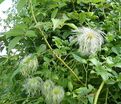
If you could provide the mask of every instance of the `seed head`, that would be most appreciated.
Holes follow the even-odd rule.
[[[101,50],[101,45],[103,44],[104,40],[103,35],[104,37],[104,33],[102,31],[98,30],[94,30],[90,28],[84,27],[80,28],[79,27],[77,39],[79,45],[79,49],[82,55],[87,55],[87,56],[92,54],[96,53],[96,52]]]
[[[33,96],[39,94],[40,93],[43,81],[42,80],[40,77],[32,77],[34,78],[29,78],[26,80],[24,85],[23,86],[23,90],[27,91],[26,92],[29,96]]]
[[[46,96],[49,94],[50,90],[52,90],[54,86],[54,83],[50,80],[46,80],[43,84],[42,89],[42,93],[45,97]]]
[[[50,92],[46,98],[46,100],[47,104],[60,104],[64,97],[64,91],[62,87],[60,86],[55,86]]]
[[[38,61],[36,56],[31,54],[29,55],[24,57],[24,58],[20,63],[20,67],[19,65],[20,71],[22,75],[27,77],[28,76],[31,74],[33,74],[37,69],[38,65]]]

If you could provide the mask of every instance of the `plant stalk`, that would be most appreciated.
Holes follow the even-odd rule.
[[[97,104],[100,93],[103,87],[105,82],[103,80],[99,87],[98,91],[96,93],[94,100],[94,104]]]
[[[40,27],[39,30],[44,39],[45,42],[49,48],[58,60],[62,63],[63,63],[63,64],[66,68],[70,70],[70,71],[81,84],[84,85],[83,83],[76,74],[73,70],[74,69],[72,69],[63,61],[64,60],[60,58],[53,50],[46,38],[43,31],[42,31]],[[34,14],[33,5],[32,7],[32,2],[33,1],[29,0],[31,9],[32,16],[33,18],[35,23],[37,24],[38,23]]]

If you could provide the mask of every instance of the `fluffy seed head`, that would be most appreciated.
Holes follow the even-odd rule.
[[[40,93],[43,81],[42,80],[40,77],[32,77],[34,78],[29,78],[26,80],[24,85],[23,86],[23,90],[27,91],[26,92],[29,96],[33,96],[39,94]]]
[[[60,86],[55,86],[50,92],[48,96],[46,98],[46,102],[49,104],[60,104],[64,97],[64,91],[62,87]]]
[[[24,58],[20,63],[20,71],[23,76],[28,76],[36,71],[38,66],[38,61],[36,56],[31,54],[29,55],[24,57]]]
[[[79,49],[82,55],[87,55],[87,56],[95,53],[100,50],[101,50],[101,45],[102,45],[104,41],[103,37],[104,33],[103,32],[98,30],[94,30],[90,28],[84,27],[80,28],[79,28],[78,32],[77,41],[78,39]],[[77,32],[76,30],[75,32]]]
[[[43,84],[42,89],[42,93],[45,97],[46,96],[49,94],[50,90],[52,90],[54,86],[54,83],[50,80],[46,80]]]

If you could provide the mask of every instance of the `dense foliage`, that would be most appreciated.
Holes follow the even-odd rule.
[[[7,55],[3,56],[0,56],[0,104],[61,104],[116,104],[121,104],[121,49],[120,45],[121,37],[121,10],[120,6],[121,4],[120,0],[12,0],[15,4],[11,10],[6,12],[9,14],[8,19],[4,21],[10,29],[8,32],[1,34],[0,40],[2,45],[1,46],[0,51],[6,46],[7,51]],[[104,41],[100,51],[99,51],[94,54],[88,55],[86,56],[81,54],[77,40],[78,33],[73,31],[82,27],[88,27],[94,29],[103,31],[104,35]],[[1,3],[4,0],[0,0]]]

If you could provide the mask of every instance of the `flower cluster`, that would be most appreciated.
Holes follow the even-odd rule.
[[[29,55],[24,57],[24,59],[20,62],[20,66],[19,66],[21,74],[26,77],[27,77],[32,74],[37,70],[38,65],[38,61],[36,56],[31,54]]]
[[[95,30],[90,28],[84,27],[81,28],[80,27],[78,31],[74,31],[77,32],[78,32],[77,40],[79,45],[79,49],[82,55],[87,55],[88,56],[92,54],[96,53],[96,52],[101,50],[101,45],[102,45],[104,41],[103,36],[104,36],[104,32],[103,32],[99,30]]]
[[[46,103],[49,104],[60,104],[64,97],[64,89],[60,86],[55,86],[53,82],[50,80],[46,80],[43,84],[42,89],[42,93],[45,97]]]
[[[37,58],[34,54],[30,54],[30,55],[24,57],[21,61],[19,67],[20,72],[25,78],[25,83],[23,85],[23,90],[27,92],[26,93],[30,96],[33,96],[39,94],[41,90],[41,86],[43,81],[42,80],[40,77],[35,77],[34,78],[33,73],[36,72],[38,66],[38,62]]]
[[[34,77],[30,78],[26,79],[26,80],[23,86],[23,90],[27,92],[25,93],[29,96],[33,96],[41,94],[40,93],[40,91],[45,98],[46,104],[60,104],[64,97],[64,91],[63,87],[59,86],[57,86],[50,80],[46,80],[44,83],[43,80],[39,77]]]
[[[21,61],[19,66],[21,74],[26,77],[25,82],[23,85],[23,90],[27,92],[25,93],[29,96],[34,96],[40,94],[41,91],[42,93],[45,97],[46,103],[49,104],[60,104],[60,103],[63,99],[64,95],[64,91],[63,88],[59,86],[55,86],[55,84],[50,80],[46,80],[44,83],[43,80],[39,77],[35,77],[32,75],[35,71],[36,72],[38,65],[38,61],[36,56],[31,54],[27,56]]]

